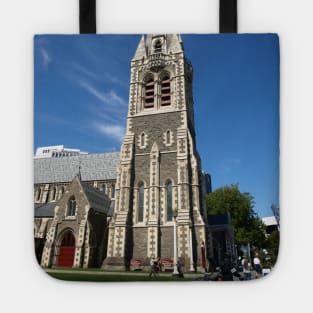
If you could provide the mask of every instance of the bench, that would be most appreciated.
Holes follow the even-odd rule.
[[[142,270],[143,266],[143,262],[142,259],[131,259],[130,263],[131,269],[135,271],[138,270]]]
[[[174,266],[174,261],[171,259],[161,259],[161,269],[165,271],[173,270]]]

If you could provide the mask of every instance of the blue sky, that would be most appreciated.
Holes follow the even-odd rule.
[[[202,169],[211,174],[213,189],[232,183],[239,183],[240,190],[250,192],[255,198],[255,211],[261,216],[273,215],[270,209],[271,203],[278,205],[279,113],[279,55],[278,38],[274,35],[182,35],[186,56],[192,63],[194,70],[193,90],[195,107],[196,139],[197,145],[202,161]],[[68,148],[78,148],[84,151],[95,152],[119,151],[125,130],[128,103],[130,72],[130,61],[134,54],[140,38],[139,35],[48,35],[35,37],[34,56],[35,71],[34,142],[35,147],[64,144]]]

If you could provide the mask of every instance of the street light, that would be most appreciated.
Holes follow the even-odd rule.
[[[177,241],[176,226],[177,210],[174,210],[173,213],[173,222],[174,222],[173,226],[174,246],[174,263],[173,276],[179,276],[178,268],[177,265],[178,261],[177,256]]]

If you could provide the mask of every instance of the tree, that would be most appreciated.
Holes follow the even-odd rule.
[[[207,202],[208,214],[219,214],[230,213],[232,226],[234,231],[237,244],[241,245],[249,243],[254,246],[260,248],[264,246],[265,242],[265,226],[261,220],[253,209],[255,203],[252,194],[245,192],[241,193],[237,184],[234,184],[220,188],[207,195]]]
[[[276,263],[278,255],[279,247],[280,236],[279,231],[274,231],[267,237],[266,242],[266,247],[268,251],[271,258],[270,261],[270,265],[272,266]]]

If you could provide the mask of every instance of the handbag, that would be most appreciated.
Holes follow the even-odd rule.
[[[34,36],[35,84],[34,232],[36,258],[43,270],[53,277],[66,280],[113,281],[160,281],[220,280],[219,269],[228,264],[230,268],[236,268],[236,276],[243,278],[241,257],[245,257],[249,263],[258,254],[263,269],[274,267],[278,253],[279,239],[279,42],[277,34],[237,34],[237,0],[220,0],[220,34],[197,35],[193,34],[96,35],[96,0],[80,0],[80,35],[38,35]],[[152,260],[157,260],[161,270],[151,273]],[[236,280],[230,272],[228,280]]]

